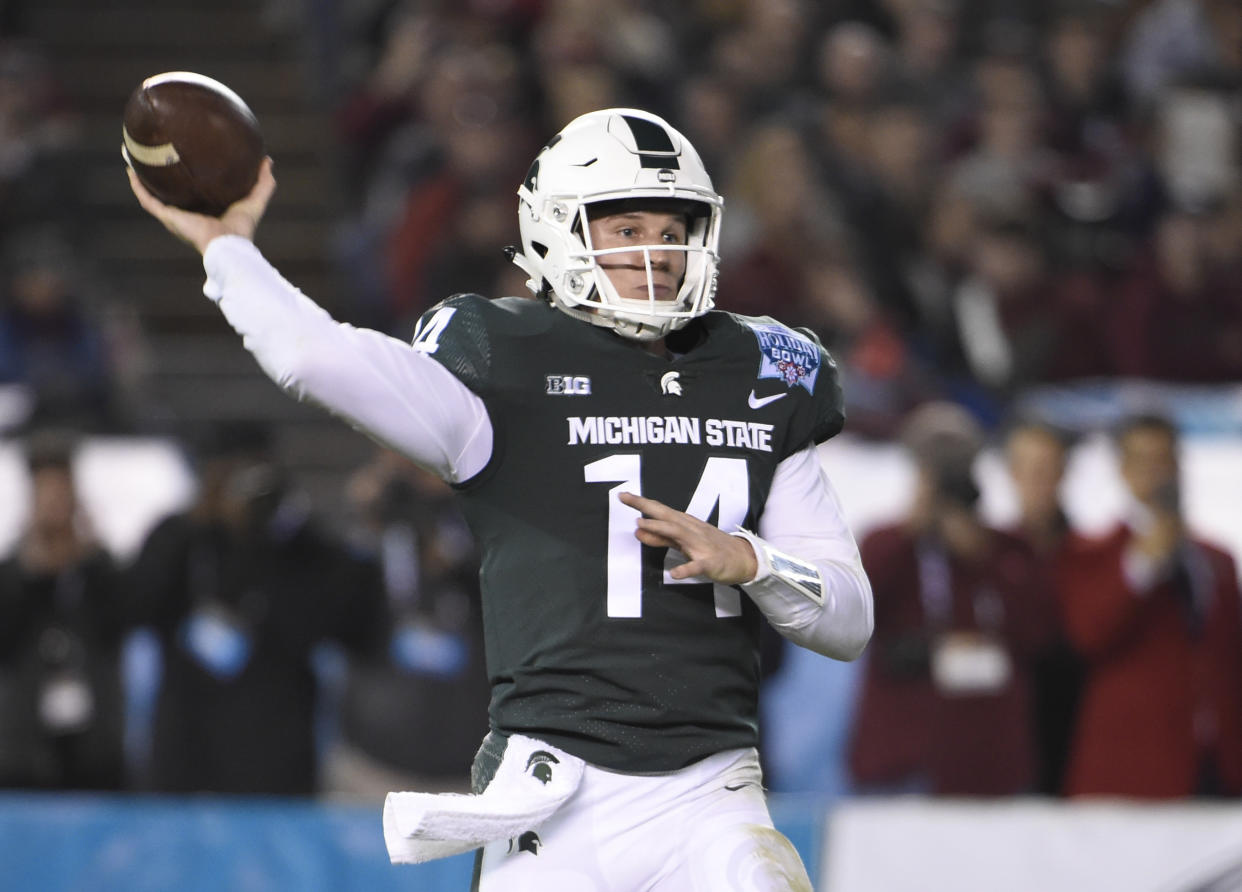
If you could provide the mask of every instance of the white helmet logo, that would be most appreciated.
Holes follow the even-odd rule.
[[[675,371],[670,371],[663,375],[660,382],[661,390],[664,395],[682,396],[682,386],[679,380],[680,373]]]

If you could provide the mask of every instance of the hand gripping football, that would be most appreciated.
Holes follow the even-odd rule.
[[[257,119],[241,97],[219,81],[193,72],[168,72],[147,78],[130,95],[123,116],[123,156],[145,187],[162,202],[184,209],[219,217],[234,202],[246,196],[254,186],[265,152]]]

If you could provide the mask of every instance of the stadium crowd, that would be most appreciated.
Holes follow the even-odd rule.
[[[270,1],[272,19],[300,38],[318,100],[332,113],[345,206],[332,249],[352,293],[351,320],[408,338],[414,320],[448,293],[524,294],[523,277],[501,250],[516,239],[514,191],[543,136],[588,109],[631,105],[665,115],[697,145],[726,200],[720,308],[812,327],[842,366],[851,437],[904,446],[918,474],[907,514],[880,528],[856,530],[876,598],[876,630],[848,704],[848,737],[834,753],[853,793],[1120,795],[1159,798],[1242,794],[1242,621],[1235,563],[1189,531],[1177,488],[1179,432],[1173,411],[1128,414],[1113,404],[1086,421],[1025,412],[1039,388],[1104,380],[1223,387],[1242,381],[1242,6],[1235,0],[697,0],[675,4],[578,0],[363,0],[299,4]],[[202,436],[179,432],[199,482],[195,504],[155,526],[131,562],[107,554],[82,524],[74,492],[72,436],[145,429],[134,393],[143,368],[131,319],[93,294],[73,262],[72,222],[34,165],[55,165],[58,147],[77,138],[37,47],[0,45],[1,384],[20,385],[32,403],[8,433],[22,443],[32,483],[31,511],[17,548],[0,567],[0,786],[308,794],[461,787],[486,722],[473,545],[445,488],[382,449],[349,480],[349,517],[322,518],[289,477],[264,425],[220,425]],[[1102,540],[1073,530],[1058,494],[1073,436],[1111,429],[1130,502],[1118,528]],[[975,461],[986,444],[1002,448],[1020,505],[1020,523],[1001,531],[981,519]],[[127,641],[155,641],[148,734],[135,741]],[[774,789],[798,785],[774,772]]]

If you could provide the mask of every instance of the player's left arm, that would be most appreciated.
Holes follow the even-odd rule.
[[[784,637],[799,645],[835,659],[852,660],[860,656],[872,634],[874,624],[872,591],[854,538],[845,520],[841,504],[812,444],[779,463],[756,534],[741,530],[734,535],[750,542],[761,565],[755,578],[741,585],[773,625]]]
[[[649,546],[677,548],[689,560],[669,571],[674,579],[700,577],[728,585],[740,585],[782,635],[799,645],[835,659],[851,660],[860,656],[873,630],[873,595],[854,539],[844,520],[838,498],[821,466],[814,446],[808,446],[778,464],[757,535],[747,531],[731,533],[651,499],[623,493],[620,501],[641,512],[635,536]]]

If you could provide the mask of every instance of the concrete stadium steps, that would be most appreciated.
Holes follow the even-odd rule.
[[[23,31],[46,51],[68,105],[79,116],[80,138],[68,155],[83,197],[81,219],[73,221],[81,237],[85,265],[99,276],[102,293],[133,308],[150,343],[152,375],[145,388],[152,414],[140,426],[175,431],[212,419],[244,418],[274,421],[281,451],[318,505],[335,511],[344,477],[374,451],[370,441],[319,409],[297,403],[266,378],[219,313],[201,294],[203,268],[191,249],[176,242],[139,209],[128,189],[119,155],[122,112],[131,90],[147,76],[169,70],[194,70],[221,80],[239,93],[258,115],[270,155],[276,159],[279,188],[256,241],[288,278],[336,316],[348,317],[348,299],[331,264],[334,225],[342,202],[333,167],[335,152],[330,114],[315,106],[300,43],[288,26],[273,27],[260,0],[40,0],[22,12]]]
[[[282,173],[284,167],[320,162],[324,151],[324,124],[322,116],[313,113],[293,111],[277,104],[273,110],[263,114],[260,121],[266,150],[276,162]],[[120,153],[122,125],[121,118],[124,102],[119,106],[82,114],[79,129],[81,134],[80,143],[74,150],[84,156],[98,154],[107,157],[119,169],[122,163]],[[119,94],[111,94],[113,99]]]
[[[341,303],[329,283],[332,233],[341,197],[334,178],[330,115],[312,103],[297,42],[273,30],[263,15],[265,4],[251,0],[123,0],[106,4],[93,0],[43,0],[24,17],[30,36],[45,46],[68,102],[80,117],[80,137],[69,156],[81,185],[87,220],[86,258],[112,277],[112,291],[133,296],[137,309],[160,308],[147,321],[157,328],[167,322],[184,331],[203,314],[187,307],[188,318],[178,325],[161,291],[143,292],[153,280],[151,264],[161,272],[183,258],[193,268],[193,256],[163,233],[136,205],[126,183],[119,154],[122,111],[130,92],[145,77],[165,70],[195,70],[222,80],[241,94],[259,116],[268,150],[277,161],[279,188],[259,240],[274,261],[293,270],[314,267],[315,297],[330,307]]]
[[[242,347],[239,339],[229,333],[222,332],[214,335],[165,335],[150,339],[149,350],[161,373],[151,390],[150,399],[158,406],[176,406],[178,418],[192,426],[209,421],[263,418],[279,422],[318,423],[324,414],[321,410],[298,402],[287,395],[259,369],[255,360]]]
[[[72,10],[76,11],[110,7],[105,7],[105,0],[38,0],[38,8],[45,10]],[[223,10],[252,10],[262,5],[268,0],[211,0],[211,8]],[[185,9],[202,8],[205,0],[161,0],[159,6],[166,9],[177,8]],[[150,4],[145,4],[139,0],[131,0],[131,2],[117,2],[117,8],[139,7],[146,9]]]
[[[111,109],[119,116],[129,95],[145,78],[171,70],[190,70],[219,80],[236,91],[258,116],[263,111],[275,111],[286,106],[289,98],[303,92],[305,88],[302,71],[298,64],[288,61],[264,59],[264,50],[257,50],[239,59],[225,59],[205,54],[201,49],[191,54],[161,52],[153,54],[127,52],[124,60],[101,69],[99,62],[102,53],[98,45],[88,53],[76,53],[59,66],[62,78],[79,85],[75,95],[80,107],[91,111]],[[116,47],[108,47],[107,56],[116,51]]]
[[[144,214],[138,218],[121,217],[106,221],[88,236],[86,246],[90,253],[116,261],[142,263],[183,258],[198,266],[198,260],[194,251],[171,237],[151,218]],[[293,216],[279,220],[279,224],[261,228],[256,236],[256,242],[275,265],[309,259],[306,246],[316,244],[323,233],[321,221],[307,221]]]
[[[317,228],[314,236],[321,247],[325,247],[331,238],[336,216],[335,186],[325,180],[323,166],[316,160],[290,158],[289,154],[273,149],[278,188],[264,221],[283,223],[286,218],[293,218],[305,224],[314,223]],[[150,219],[139,210],[129,187],[119,149],[119,126],[112,141],[114,150],[109,153],[103,142],[76,151],[83,168],[80,177],[84,201],[91,206],[92,212],[108,221],[119,220],[133,221]],[[265,224],[264,230],[277,227]]]
[[[40,36],[54,36],[58,47],[94,50],[102,46],[132,50],[147,50],[158,47],[179,51],[186,49],[228,49],[234,52],[249,51],[258,55],[278,49],[278,39],[262,21],[260,3],[228,5],[216,2],[196,3],[141,2],[137,0],[104,3],[87,1],[54,3],[42,0],[23,14],[27,31]]]
[[[150,339],[151,353],[161,372],[146,397],[159,415],[175,407],[175,423],[190,428],[207,421],[264,419],[274,423],[277,451],[294,473],[298,486],[308,491],[319,513],[330,518],[340,518],[343,498],[342,488],[347,475],[370,459],[377,448],[372,441],[316,406],[297,402],[266,377],[232,332],[215,335],[164,335]]]
[[[129,305],[144,322],[148,335],[200,335],[207,338],[232,332],[220,311],[201,294],[205,278],[200,264],[191,255],[183,261],[145,264],[142,274],[130,275],[110,287],[110,296]],[[312,295],[328,292],[334,287],[335,279],[322,273],[318,266],[301,263],[288,263],[282,271],[300,288]],[[98,264],[106,279],[111,279],[109,264]],[[157,367],[157,372],[163,373],[163,367]]]

